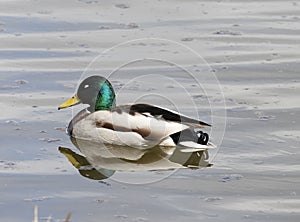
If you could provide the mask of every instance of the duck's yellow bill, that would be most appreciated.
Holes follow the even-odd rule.
[[[58,110],[66,108],[79,104],[81,102],[76,93],[74,96],[63,103],[58,107]]]

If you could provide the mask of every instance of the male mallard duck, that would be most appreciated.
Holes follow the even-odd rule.
[[[70,107],[81,103],[90,105],[89,107],[79,112],[70,122],[67,131],[70,136],[77,139],[81,139],[91,141],[95,143],[128,146],[145,150],[156,145],[163,146],[173,146],[180,145],[186,147],[188,152],[204,150],[215,146],[208,142],[208,134],[195,130],[210,125],[204,122],[189,117],[168,109],[157,106],[146,104],[142,104],[124,105],[116,106],[114,89],[111,84],[106,78],[99,76],[92,76],[87,78],[80,84],[76,94],[71,98],[59,106],[58,109]]]

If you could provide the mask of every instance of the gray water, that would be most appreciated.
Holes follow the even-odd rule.
[[[6,1],[0,3],[0,142],[0,219],[7,222],[20,221],[32,221],[34,205],[39,206],[39,221],[50,216],[56,221],[63,220],[70,211],[72,221],[97,221],[101,220],[116,221],[226,221],[298,221],[300,217],[300,198],[299,143],[300,139],[299,68],[299,29],[300,7],[299,2],[265,1],[158,1],[154,3],[134,1],[128,2],[94,1],[46,1],[40,2]],[[72,109],[57,111],[57,106],[74,93],[82,74],[95,73],[108,76],[109,72],[118,67],[129,58],[144,58],[145,53],[150,58],[165,58],[164,61],[141,61],[125,66],[111,76],[114,87],[119,90],[118,99],[119,104],[137,101],[139,95],[144,95],[143,100],[170,108],[176,107],[183,113],[214,124],[211,131],[212,139],[219,147],[210,154],[212,167],[195,170],[188,169],[141,172],[116,172],[116,177],[99,181],[82,177],[59,150],[60,146],[69,148],[75,152],[80,153],[65,134],[65,127],[72,117]],[[189,57],[182,47],[163,40],[156,41],[143,39],[110,52],[85,72],[85,68],[100,52],[125,41],[149,37],[163,38],[178,42],[198,52],[211,67],[206,66],[204,61]],[[186,72],[178,67],[182,65],[203,83],[204,90]],[[209,78],[215,75],[220,83],[220,89],[214,80]],[[174,60],[178,66],[166,63]],[[187,90],[189,97],[184,94],[183,88]],[[74,114],[83,107],[73,110]]]

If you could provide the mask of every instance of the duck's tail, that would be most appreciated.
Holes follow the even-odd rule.
[[[189,128],[171,135],[170,136],[175,144],[177,145],[186,147],[186,149],[183,149],[182,152],[194,152],[206,150],[211,148],[215,148],[216,146],[210,142],[209,141],[209,135],[206,133],[198,130],[198,131],[192,128]]]

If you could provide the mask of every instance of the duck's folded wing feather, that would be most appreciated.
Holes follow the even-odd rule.
[[[139,113],[146,116],[152,116],[159,119],[163,119],[169,121],[177,122],[180,123],[194,127],[202,128],[206,126],[211,126],[211,125],[202,121],[195,119],[191,118],[187,116],[171,110],[161,107],[148,104],[135,104],[131,105],[127,105],[119,106],[111,110],[114,112],[118,112],[120,113],[125,111],[133,115],[135,115],[135,113]]]
[[[112,130],[117,132],[129,132],[138,133],[142,137],[147,140],[159,141],[165,138],[170,135],[188,128],[190,127],[179,122],[171,121],[166,121],[161,118],[156,118],[152,116],[148,116],[138,112],[131,113],[124,110],[120,112],[109,110],[101,110],[93,113],[87,118],[96,125],[96,128],[104,128]]]

